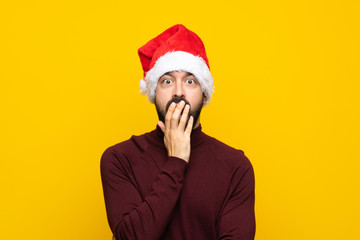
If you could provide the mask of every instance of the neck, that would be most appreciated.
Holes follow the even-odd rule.
[[[197,120],[197,122],[193,125],[193,129],[198,127],[200,124],[200,116]]]
[[[198,120],[196,124],[195,122],[195,126],[194,124],[193,129],[198,127],[200,124]]]

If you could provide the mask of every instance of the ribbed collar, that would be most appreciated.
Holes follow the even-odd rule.
[[[206,134],[202,132],[202,127],[200,123],[199,126],[193,129],[191,133],[191,141],[190,139],[191,147],[192,149],[196,148],[202,144],[207,138],[205,137],[207,136]],[[146,135],[151,138],[148,140],[151,140],[150,144],[153,144],[158,146],[162,148],[165,148],[164,141],[164,134],[161,129],[157,124],[156,127],[153,131],[152,131],[146,134]]]

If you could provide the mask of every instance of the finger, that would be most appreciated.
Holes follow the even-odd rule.
[[[188,104],[187,103],[183,111],[182,115],[180,119],[179,128],[180,129],[183,131],[184,131],[186,123],[188,119],[188,114],[190,109],[190,105]]]
[[[177,105],[173,102],[172,102],[169,107],[167,112],[165,116],[165,125],[168,130],[170,127],[171,117],[175,108],[175,105]]]
[[[176,129],[178,126],[179,121],[179,117],[183,108],[185,104],[185,103],[182,99],[179,104],[178,103],[171,117],[170,128],[172,129]]]
[[[193,127],[193,120],[194,122],[193,116],[190,116],[187,126],[185,132],[190,135],[191,132]]]
[[[162,121],[158,121],[157,124],[159,126],[163,133],[165,133],[165,125]]]

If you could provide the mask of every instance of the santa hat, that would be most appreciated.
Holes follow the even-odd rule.
[[[177,24],[169,28],[162,33],[145,44],[145,45],[138,49],[138,52],[144,73],[144,77],[140,81],[140,92],[147,95],[150,102],[154,103],[156,86],[160,77],[167,72],[178,70],[186,71],[192,73],[200,83],[203,92],[207,98],[205,104],[209,103],[211,96],[214,91],[213,78],[210,72],[210,66],[206,54],[204,45],[201,39],[194,33],[181,24]]]

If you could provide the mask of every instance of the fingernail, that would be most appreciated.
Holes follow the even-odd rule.
[[[175,106],[175,102],[172,102],[171,105],[171,107]]]
[[[180,102],[181,107],[182,106],[183,106],[185,102],[182,100]]]

